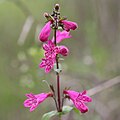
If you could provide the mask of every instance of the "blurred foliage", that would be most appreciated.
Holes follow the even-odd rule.
[[[44,102],[38,109],[31,113],[23,107],[23,102],[26,98],[25,99],[25,94],[30,92],[37,93],[50,91],[46,84],[41,81],[46,80],[50,83],[55,85],[55,76],[51,71],[51,75],[45,75],[44,70],[39,69],[39,64],[43,55],[42,45],[37,39],[40,30],[46,21],[42,14],[45,12],[52,12],[53,5],[56,3],[60,3],[61,9],[61,15],[67,16],[69,20],[77,22],[79,27],[76,31],[72,31],[71,33],[73,37],[71,39],[65,40],[61,43],[66,45],[70,50],[70,55],[63,60],[61,63],[63,69],[63,73],[61,74],[62,82],[62,88],[67,86],[78,91],[85,89],[89,89],[95,86],[104,81],[114,77],[120,75],[120,37],[119,33],[120,29],[120,1],[116,0],[102,0],[98,1],[94,0],[89,1],[89,0],[50,0],[0,0],[0,93],[1,97],[0,102],[0,120],[26,120],[41,119],[41,117],[44,113],[55,109],[53,101],[49,99]],[[120,99],[119,94],[119,84],[118,87],[114,87],[101,93],[97,95],[93,96],[94,101],[90,106],[90,111],[85,115],[79,115],[72,112],[69,115],[63,116],[63,120],[80,120],[86,120],[90,119],[95,120],[120,120],[119,110],[120,106],[119,101]],[[25,22],[30,15],[33,19],[33,24],[31,21],[31,26],[24,41],[24,45],[19,45],[18,42],[23,29],[25,26]],[[99,111],[104,111],[105,107],[106,108],[110,109],[110,106],[117,106],[106,114]],[[98,104],[104,106],[103,110],[98,111]]]

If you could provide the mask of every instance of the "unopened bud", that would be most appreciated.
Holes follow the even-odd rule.
[[[58,11],[60,9],[59,4],[55,4],[55,10]]]
[[[54,19],[50,14],[46,13],[44,13],[44,18],[45,16],[47,20],[50,21],[54,21]]]
[[[48,13],[44,13],[44,17],[48,18],[49,16],[49,14]]]

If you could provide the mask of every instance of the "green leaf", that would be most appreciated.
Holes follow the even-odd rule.
[[[75,108],[71,107],[72,106],[63,106],[62,112],[52,111],[44,114],[42,118],[42,120],[48,120],[52,117],[56,115],[59,115],[60,116],[68,113]]]
[[[74,108],[73,109],[75,113],[80,114],[80,111],[78,109]]]
[[[69,113],[72,109],[73,111],[73,107],[69,106],[63,106],[62,112],[59,113],[59,115],[63,115]]]
[[[72,109],[73,111],[73,107],[69,106],[63,106],[63,110],[64,114],[69,113]]]
[[[56,115],[57,115],[57,111],[50,111],[52,112],[45,113],[42,118],[42,120],[48,120],[52,117]]]

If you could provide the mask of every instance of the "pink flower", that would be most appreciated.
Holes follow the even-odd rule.
[[[39,35],[39,40],[43,42],[47,41],[49,36],[50,36],[51,29],[50,24],[51,26],[51,21],[49,21],[49,23],[48,21],[42,29]]]
[[[67,31],[74,30],[78,27],[77,23],[71,21],[63,20],[59,22],[63,23],[65,31],[66,30]]]
[[[65,90],[64,93],[65,94],[69,95],[68,96],[73,102],[76,108],[82,112],[80,113],[84,113],[88,111],[88,107],[84,104],[90,102],[93,100],[88,96],[86,95],[86,91],[81,92],[81,93],[70,90]]]
[[[53,67],[53,66],[55,62],[55,58],[46,58],[42,59],[42,61],[39,65],[40,68],[44,68],[46,73],[49,73]]]
[[[59,46],[59,54],[64,55],[62,56],[67,56],[69,52],[69,49],[65,46],[61,45],[63,46]]]
[[[41,102],[42,102],[48,97],[52,96],[52,93],[43,93],[35,95],[31,93],[30,94],[26,94],[26,96],[28,99],[24,101],[24,106],[26,107],[30,107],[30,112],[31,112],[36,109]]]
[[[55,55],[59,53],[59,48],[56,46],[54,44],[50,39],[48,42],[48,43],[43,45],[43,49],[45,50],[45,57],[48,58],[55,58],[57,56]]]
[[[56,42],[59,43],[64,39],[71,38],[72,37],[69,32],[65,31],[65,30],[61,32],[59,29],[56,34]],[[54,42],[54,38],[53,36],[52,42]]]

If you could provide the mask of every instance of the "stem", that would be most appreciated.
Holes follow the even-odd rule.
[[[56,72],[57,80],[57,88],[58,102],[58,112],[61,112],[62,111],[61,106],[61,102],[60,89],[60,77],[58,72]],[[56,38],[56,32],[58,27],[57,22],[57,14],[55,17],[55,24],[54,37],[54,41],[55,47],[57,45]],[[59,63],[58,58],[59,60],[58,55],[56,55],[56,65],[58,70],[59,68]]]
[[[59,120],[63,120],[61,118],[61,115],[59,115]]]
[[[57,87],[58,99],[58,112],[59,112],[63,111],[61,109],[61,103],[60,90],[60,84],[59,73],[57,73]]]

